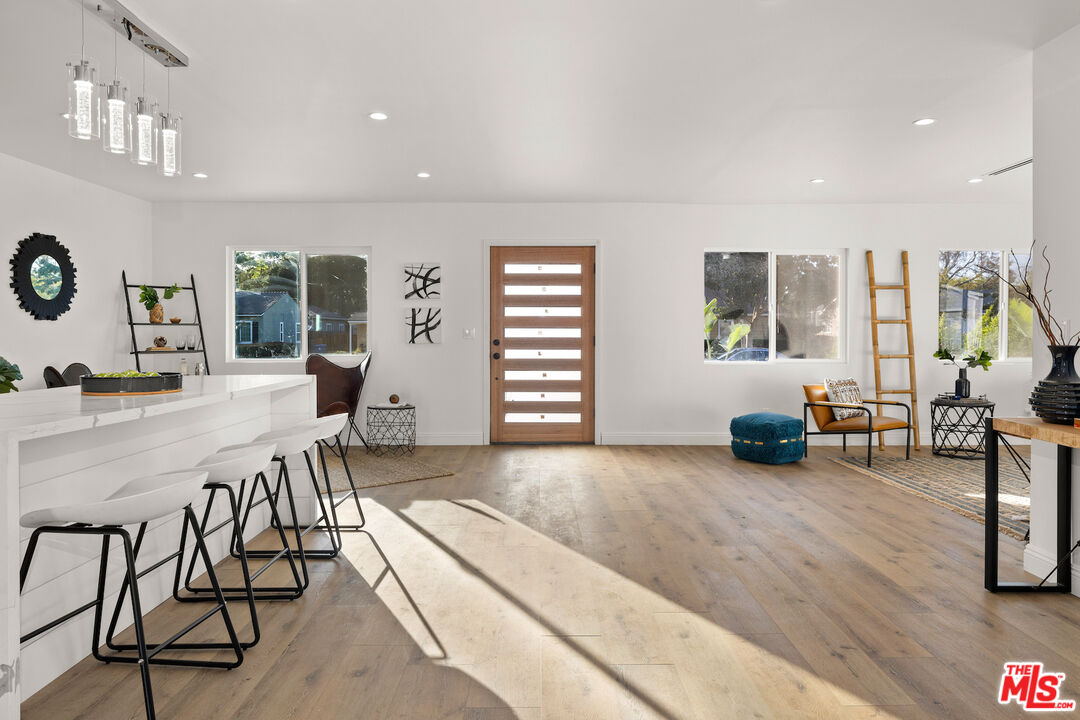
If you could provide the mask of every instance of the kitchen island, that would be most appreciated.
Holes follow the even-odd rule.
[[[86,613],[33,639],[20,649],[19,636],[94,598],[100,545],[78,537],[50,536],[42,540],[20,599],[18,569],[30,533],[19,526],[19,517],[31,509],[103,498],[132,478],[191,466],[224,445],[251,441],[257,434],[315,417],[315,378],[305,375],[185,376],[183,393],[167,395],[111,398],[82,396],[78,387],[31,391],[0,396],[0,535],[3,539],[3,566],[0,575],[0,718],[18,718],[20,698],[29,696],[89,654],[93,612]],[[181,518],[179,514],[151,523],[139,558],[142,567],[177,549]],[[170,596],[173,567],[170,563],[140,581],[144,613]],[[310,519],[314,505],[312,492],[302,460],[293,473],[298,512]],[[123,563],[118,556],[111,566],[105,612],[110,611],[119,587]],[[254,536],[268,525],[269,515],[265,505],[252,515],[246,535]],[[208,540],[215,562],[227,555],[228,533],[219,533]],[[214,507],[225,513],[224,502]]]

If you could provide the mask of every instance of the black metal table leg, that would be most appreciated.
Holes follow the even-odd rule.
[[[1071,553],[1074,547],[1071,538],[1071,497],[1072,451],[1070,447],[1057,445],[1057,506],[1056,513],[1057,535],[1056,545],[1059,562],[1056,567],[1057,577],[1053,584],[1047,584],[1052,571],[1040,583],[1018,582],[1003,582],[999,580],[998,560],[999,502],[998,498],[999,484],[998,458],[999,454],[999,433],[993,426],[993,418],[985,418],[985,519],[984,588],[991,592],[1040,592],[1071,593]]]
[[[999,495],[998,432],[993,428],[993,419],[986,419],[984,445],[985,467],[984,478],[985,514],[984,579],[984,588],[992,593],[998,590],[998,540],[997,535],[999,531]]]

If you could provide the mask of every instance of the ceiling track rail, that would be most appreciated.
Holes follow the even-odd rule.
[[[997,176],[1020,168],[1033,163],[1033,158],[1028,158],[1024,160],[988,173],[989,176]]]
[[[123,37],[137,46],[166,68],[188,67],[189,61],[187,56],[144,22],[117,0],[77,0],[85,9],[105,22]]]

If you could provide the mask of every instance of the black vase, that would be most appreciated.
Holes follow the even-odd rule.
[[[1041,384],[1050,385],[1072,384],[1080,383],[1080,376],[1077,375],[1075,367],[1075,356],[1080,346],[1074,345],[1050,345],[1049,349],[1052,355],[1053,363],[1050,373],[1044,378]]]
[[[955,383],[955,392],[954,397],[960,399],[966,399],[970,397],[970,393],[971,387],[970,382],[967,377],[967,368],[959,368],[959,376]]]
[[[1044,379],[1038,382],[1031,395],[1030,402],[1035,415],[1048,422],[1060,424],[1073,424],[1074,419],[1080,417],[1080,376],[1076,374],[1075,357],[1078,349],[1077,345],[1050,345],[1053,362],[1052,369]]]

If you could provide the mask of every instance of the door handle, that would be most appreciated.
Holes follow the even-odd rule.
[[[496,352],[494,354],[493,352],[492,358],[497,360],[500,359],[500,353]]]

